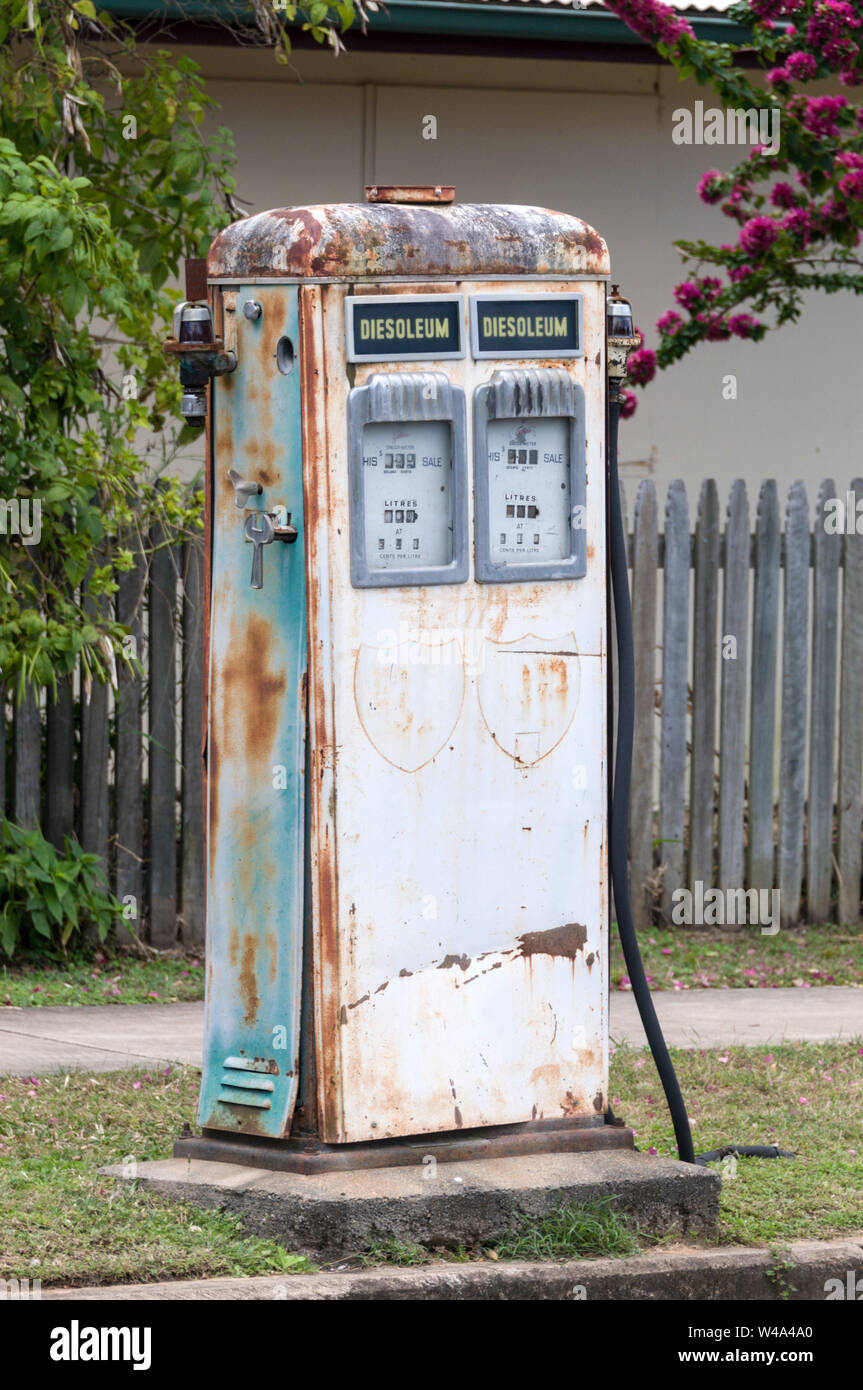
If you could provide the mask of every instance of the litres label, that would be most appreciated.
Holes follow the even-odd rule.
[[[346,301],[348,357],[349,361],[463,358],[462,333],[462,300],[460,296],[430,295],[424,296],[349,297]]]
[[[471,320],[473,356],[480,358],[497,357],[570,357],[583,355],[581,324],[581,296],[553,293],[514,297],[503,295],[476,295],[471,297]]]

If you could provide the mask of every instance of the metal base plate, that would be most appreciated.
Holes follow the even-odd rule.
[[[633,1130],[621,1124],[607,1124],[600,1118],[583,1120],[542,1121],[341,1145],[323,1143],[312,1137],[289,1137],[281,1141],[205,1129],[200,1136],[185,1134],[174,1143],[174,1158],[201,1159],[302,1174],[309,1174],[422,1164],[425,1157],[431,1155],[439,1162],[462,1161],[543,1153],[567,1153],[634,1148]]]

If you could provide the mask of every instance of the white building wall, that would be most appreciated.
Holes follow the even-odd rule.
[[[611,246],[613,277],[630,297],[651,346],[655,319],[672,304],[671,289],[681,277],[674,238],[734,239],[735,224],[699,202],[694,186],[705,167],[730,167],[741,151],[720,146],[682,146],[672,143],[672,111],[700,99],[714,106],[712,94],[678,81],[672,70],[648,65],[411,55],[299,53],[287,69],[262,50],[199,47],[181,50],[198,60],[237,142],[237,188],[249,211],[324,201],[359,201],[366,183],[454,183],[459,201],[533,203],[575,213],[593,225]],[[724,502],[731,479],[743,475],[753,495],[763,477],[777,478],[781,496],[792,479],[804,478],[813,494],[821,477],[834,474],[840,486],[860,469],[854,413],[860,388],[861,308],[853,296],[813,296],[800,322],[758,343],[705,344],[640,394],[637,416],[622,428],[623,476],[653,475],[661,494],[674,476],[686,479],[691,502],[703,477],[715,476]],[[737,377],[737,400],[723,400],[723,378]],[[437,139],[424,139],[424,116],[436,117]]]

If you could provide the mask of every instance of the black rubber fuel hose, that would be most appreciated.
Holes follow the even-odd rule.
[[[643,967],[631,910],[628,879],[627,849],[629,801],[634,724],[634,659],[632,621],[624,530],[621,511],[617,456],[617,440],[620,404],[610,400],[608,453],[609,473],[610,566],[615,612],[618,661],[618,708],[609,848],[611,875],[619,933],[627,970],[649,1046],[657,1068],[670,1111],[680,1160],[693,1163],[695,1158],[688,1116],[678,1081],[656,1013]]]
[[[634,729],[634,650],[625,538],[620,501],[617,449],[620,403],[610,399],[608,451],[609,475],[609,522],[610,567],[615,611],[616,640],[618,659],[618,701],[617,734],[613,765],[613,785],[609,850],[611,874],[619,934],[632,990],[670,1111],[680,1160],[702,1166],[729,1156],[776,1158],[796,1156],[775,1146],[731,1145],[695,1156],[689,1120],[679,1083],[663,1036],[644,971],[632,914],[629,890],[627,848],[631,769]]]

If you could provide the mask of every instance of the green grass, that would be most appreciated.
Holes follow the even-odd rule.
[[[105,948],[80,950],[74,954],[17,958],[0,965],[0,1006],[103,1005],[176,1002],[203,999],[204,968],[201,956],[177,953],[150,958],[128,951],[109,952]]]
[[[680,927],[669,929],[653,927],[639,933],[639,945],[651,989],[710,988],[768,988],[781,986],[803,988],[826,985],[863,985],[863,934],[835,926],[823,925],[782,929],[773,936],[762,935],[758,927],[745,927],[735,932]],[[612,988],[628,988],[628,978],[616,927],[612,928],[610,956]]]
[[[231,1216],[162,1200],[130,1184],[101,1176],[97,1170],[103,1165],[167,1157],[183,1120],[193,1118],[201,1074],[194,1068],[168,1068],[162,1071],[42,1077],[36,1080],[0,1076],[0,1278],[40,1278],[43,1286],[97,1284],[308,1271],[309,1263],[272,1240],[244,1236],[237,1220]]]
[[[360,1264],[368,1266],[386,1264],[407,1267],[429,1263],[432,1259],[431,1253],[423,1247],[409,1242],[405,1242],[396,1237],[386,1237],[370,1240],[366,1251],[360,1258]]]
[[[638,1253],[640,1246],[637,1236],[624,1215],[613,1208],[613,1194],[588,1204],[577,1204],[561,1200],[540,1219],[523,1215],[510,1233],[494,1246],[498,1258],[529,1261],[630,1255]]]
[[[796,1153],[795,1159],[736,1158],[724,1160],[720,1241],[767,1245],[801,1239],[825,1239],[863,1231],[863,1047],[860,1041],[824,1044],[794,1043],[769,1047],[671,1051],[690,1116],[696,1152],[705,1152],[731,1143],[776,1145]],[[611,1101],[615,1112],[634,1128],[640,1151],[675,1156],[673,1133],[658,1076],[649,1052],[626,1047],[616,1049],[611,1065]]]
[[[0,1078],[0,1278],[41,1278],[44,1287],[306,1271],[309,1264],[274,1241],[244,1236],[236,1218],[171,1202],[99,1174],[100,1166],[169,1156],[173,1138],[194,1114],[200,1073],[192,1067],[31,1078]],[[739,1159],[725,1162],[719,1241],[781,1247],[800,1238],[824,1239],[863,1232],[863,1044],[858,1041],[820,1045],[799,1043],[771,1047],[674,1051],[673,1056],[689,1110],[697,1151],[735,1143],[775,1144],[797,1152],[790,1160]],[[416,1264],[430,1259],[534,1259],[630,1252],[637,1240],[608,1203],[590,1211],[560,1205],[541,1220],[526,1220],[491,1249],[427,1252],[391,1238],[378,1238],[362,1262]],[[640,1151],[674,1155],[674,1139],[659,1081],[648,1052],[618,1047],[611,1065],[611,1098],[615,1111],[634,1127]]]

